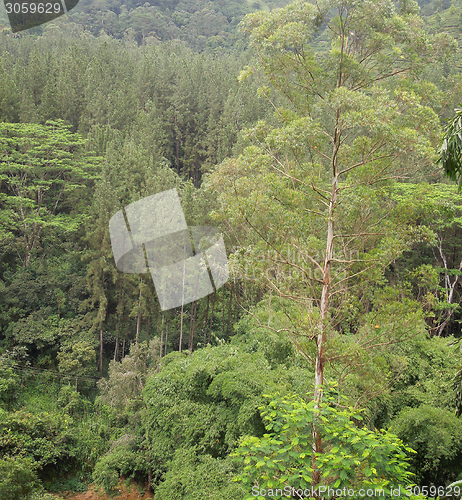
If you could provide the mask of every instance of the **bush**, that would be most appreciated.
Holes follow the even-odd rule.
[[[214,458],[209,455],[199,455],[192,449],[181,448],[175,452],[174,459],[168,464],[168,472],[164,475],[164,480],[156,489],[155,500],[176,500],[181,497],[190,500],[214,500],[219,498],[228,499],[242,499],[247,491],[243,486],[232,481],[236,471],[230,459],[224,459]]]
[[[9,457],[4,457],[0,462],[0,500],[26,500],[30,499],[33,493],[40,491],[40,484],[35,471],[36,465],[33,460],[29,458],[17,457],[13,458]]]
[[[62,466],[64,461],[68,458],[69,451],[68,440],[68,427],[71,423],[71,418],[65,415],[43,413],[33,414],[23,410],[12,413],[6,413],[0,409],[0,454],[19,457],[25,455],[36,462],[37,466],[43,468],[49,465],[54,467],[57,465]]]
[[[126,434],[113,443],[112,449],[97,462],[93,472],[93,478],[95,482],[104,488],[106,492],[111,492],[115,489],[119,482],[119,477],[134,478],[138,476],[145,478],[148,472],[148,462],[144,452],[140,449],[135,436]]]
[[[48,491],[53,492],[69,491],[76,492],[87,492],[87,484],[77,477],[71,477],[61,480],[56,480],[50,483],[45,483],[45,486]]]
[[[395,433],[417,452],[412,461],[412,468],[421,484],[446,484],[457,479],[462,470],[462,421],[451,412],[445,409],[437,408],[427,405],[422,405],[417,408],[404,408],[393,421],[391,428]]]
[[[394,435],[385,431],[370,430],[357,425],[362,419],[360,410],[338,408],[333,397],[325,393],[322,401],[317,408],[315,401],[306,402],[297,395],[283,398],[278,395],[265,407],[260,407],[261,414],[265,421],[268,433],[262,437],[248,436],[242,440],[239,448],[232,455],[244,470],[236,479],[249,489],[258,484],[260,489],[274,490],[279,488],[283,490],[287,484],[296,489],[304,490],[311,487],[315,472],[320,472],[321,476],[319,486],[329,486],[336,489],[353,489],[373,487],[383,488],[387,496],[393,496],[390,490],[409,484],[412,473],[408,470],[409,464],[405,452],[413,452]],[[323,451],[315,454],[315,470],[312,463],[313,437],[313,425],[317,428],[323,444]],[[249,492],[244,500],[255,498]]]

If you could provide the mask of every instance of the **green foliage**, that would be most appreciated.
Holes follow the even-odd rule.
[[[104,448],[105,454],[100,454],[93,470],[93,479],[107,491],[112,491],[117,485],[121,476],[126,478],[145,479],[150,469],[149,458],[149,453],[145,444],[140,425],[145,407],[142,396],[142,392],[148,377],[158,369],[158,362],[159,348],[157,338],[149,343],[145,342],[132,344],[129,355],[125,356],[121,362],[112,361],[109,367],[109,378],[101,380],[99,384],[100,394],[97,403],[98,407],[107,409],[115,425],[112,429],[110,446]]]
[[[47,491],[57,493],[62,491],[81,492],[87,492],[87,484],[77,477],[69,477],[62,480],[57,479],[49,483],[45,483]]]
[[[36,465],[42,468],[48,465],[56,464],[68,457],[68,429],[72,419],[67,415],[43,413],[39,414],[31,414],[24,410],[8,413],[0,410],[1,417],[0,422],[0,434],[1,438],[0,449],[2,453],[13,457],[22,455],[36,461]]]
[[[63,385],[60,389],[58,394],[57,401],[57,405],[61,412],[73,416],[81,416],[88,413],[92,410],[92,405],[90,401],[82,396],[75,388],[68,385]]]
[[[243,472],[237,476],[236,480],[250,487],[255,484],[264,489],[284,489],[285,485],[304,490],[310,488],[313,483],[313,473],[316,468],[321,474],[321,483],[315,486],[326,485],[336,488],[383,488],[386,496],[391,495],[390,489],[410,483],[412,474],[407,470],[409,465],[406,452],[412,452],[411,448],[405,446],[396,436],[385,431],[370,430],[360,425],[362,418],[360,410],[338,407],[333,398],[325,395],[323,402],[319,407],[314,401],[307,403],[296,396],[272,399],[267,406],[260,407],[261,414],[265,422],[265,429],[270,432],[260,438],[248,436],[242,440],[240,446],[233,454],[238,462],[244,465]],[[313,438],[313,425],[318,428],[323,440],[323,452],[317,454],[312,462]],[[252,494],[247,494],[246,499],[252,498]]]
[[[454,413],[461,408],[460,354],[455,355],[445,336],[460,334],[461,199],[451,186],[433,183],[441,177],[434,164],[441,135],[440,123],[460,93],[459,58],[444,31],[460,36],[460,4],[419,2],[434,14],[425,25],[413,0],[296,2],[284,8],[286,1],[164,0],[142,5],[133,0],[97,0],[31,33],[13,36],[7,28],[0,32],[0,404],[0,499],[51,499],[38,488],[40,478],[52,489],[83,490],[83,473],[110,490],[121,476],[143,482],[150,479],[157,498],[243,498],[249,489],[231,478],[245,465],[254,464],[249,480],[264,472],[268,482],[284,484],[284,474],[300,484],[311,478],[311,423],[319,424],[326,445],[315,461],[326,485],[381,483],[380,473],[394,481],[407,470],[402,445],[391,434],[364,429],[394,425],[400,437],[420,452],[410,461],[419,481],[439,483],[460,477],[460,427]],[[178,188],[189,225],[211,224],[210,210],[224,228],[233,282],[199,305],[191,350],[209,341],[219,346],[178,354],[179,310],[161,316],[150,277],[119,274],[114,265],[108,230],[108,219],[124,205],[169,188]],[[331,302],[327,316],[326,379],[335,380],[354,403],[368,406],[363,413],[340,408],[326,399],[318,412],[311,404],[283,394],[303,394],[311,387],[323,282],[319,266],[324,265],[328,219],[334,221]],[[439,154],[451,163],[460,155],[459,109]],[[249,464],[233,464],[229,456],[244,433],[250,435]],[[337,186],[340,202],[330,215],[328,210],[334,160],[343,174]],[[94,390],[97,342],[103,379]],[[267,392],[283,395],[260,413]],[[257,62],[244,49],[242,33],[248,34]],[[415,183],[398,182],[406,172]],[[105,157],[101,165],[87,150]],[[191,307],[184,307],[184,319],[190,319]],[[239,25],[243,15],[257,9]]]
[[[438,160],[442,165],[447,176],[459,185],[459,192],[462,188],[462,167],[461,163],[462,159],[462,108],[456,108],[454,118],[449,122],[445,128],[443,141],[439,153],[440,155]]]
[[[280,368],[273,371],[260,353],[247,353],[234,346],[208,347],[189,355],[173,353],[164,358],[162,370],[148,380],[144,393],[144,399],[147,406],[145,421],[148,439],[152,447],[152,453],[163,462],[172,458],[175,450],[181,447],[196,447],[198,452],[209,454],[215,457],[224,457],[236,444],[240,436],[247,429],[253,433],[261,431],[261,421],[257,412],[258,401],[265,390],[269,387],[279,387],[290,384],[290,371]]]
[[[39,477],[44,480],[71,473],[90,473],[97,459],[109,448],[109,439],[113,422],[111,415],[102,409],[96,412],[91,402],[69,386],[64,386],[53,395],[55,388],[40,377],[35,385],[27,384],[32,387],[32,395],[22,394],[27,388],[22,389],[18,397],[18,402],[26,404],[29,411],[2,412],[0,422],[0,453],[16,457],[24,456],[33,460]]]
[[[87,476],[91,476],[96,464],[102,455],[107,452],[110,446],[112,437],[117,436],[116,420],[109,408],[102,407],[86,413],[78,419],[74,417],[75,425],[70,428],[70,434],[72,439],[70,452],[73,459],[70,465],[69,470],[76,473],[82,473]]]
[[[145,453],[140,452],[140,443],[134,435],[125,434],[113,442],[110,449],[96,464],[93,471],[93,480],[104,488],[108,492],[114,491],[119,482],[120,477],[130,478],[143,479],[147,476],[149,468],[149,463]]]
[[[35,469],[37,465],[31,458],[16,457],[14,458],[4,455],[0,462],[0,500],[30,500],[33,493],[39,490],[39,483]]]
[[[286,300],[276,297],[271,297],[270,301],[263,299],[260,303],[255,306],[252,312],[254,316],[246,315],[235,325],[236,334],[231,341],[233,345],[237,345],[248,352],[262,352],[272,369],[276,369],[279,365],[285,365],[293,371],[296,365],[304,367],[305,361],[297,359],[297,352],[292,342],[289,334],[284,330],[290,325],[287,319],[287,314],[292,314],[302,317],[303,311],[298,308]],[[270,331],[259,325],[267,325],[269,324],[275,329]],[[300,380],[302,386],[306,381]]]
[[[168,470],[162,482],[155,490],[155,500],[176,500],[183,497],[192,500],[214,500],[221,498],[239,499],[244,497],[246,489],[232,480],[236,470],[229,458],[222,459],[196,453],[194,449],[181,448],[176,451],[172,460],[168,465]]]
[[[413,252],[408,253],[398,260],[391,276],[408,281],[417,300],[421,303],[426,315],[426,319],[432,331],[439,336],[443,333],[455,333],[454,323],[459,320],[460,313],[458,304],[460,300],[458,283],[460,276],[460,264],[462,257],[460,253],[461,207],[462,199],[453,185],[431,184],[399,184],[393,191],[392,196],[396,203],[395,217],[406,224],[413,240]]]
[[[24,267],[29,265],[32,255],[36,253],[41,246],[42,232],[51,228],[74,232],[82,222],[82,216],[76,217],[71,208],[72,204],[77,202],[85,191],[85,184],[94,178],[96,158],[92,158],[83,150],[84,142],[80,136],[71,133],[61,120],[49,122],[45,125],[25,124],[0,124],[0,180],[2,184],[0,195],[1,212],[0,229],[8,238],[14,236],[18,244],[17,249]]]
[[[146,437],[145,447],[148,451],[154,475],[162,479],[161,494],[167,494],[168,486],[176,482],[182,483],[181,490],[197,496],[204,481],[199,480],[207,464],[218,473],[206,494],[212,498],[219,484],[234,491],[229,481],[230,467],[227,456],[236,447],[241,436],[246,433],[261,435],[264,429],[257,407],[264,402],[262,394],[270,388],[274,390],[285,388],[289,390],[309,376],[304,369],[292,370],[283,366],[271,367],[261,352],[250,349],[245,345],[207,347],[190,354],[171,353],[162,360],[162,368],[160,372],[151,376],[144,391],[144,400],[147,407],[143,420],[143,426]],[[188,464],[185,468],[180,465],[184,457]]]
[[[231,227],[237,249],[233,252],[232,273],[238,279],[251,279],[267,292],[269,311],[273,294],[287,298],[302,309],[295,314],[292,307],[282,307],[285,322],[264,323],[269,331],[286,331],[300,353],[315,366],[317,385],[323,380],[325,366],[334,358],[339,379],[354,378],[358,387],[369,382],[372,393],[375,376],[383,382],[388,378],[382,370],[373,372],[384,360],[368,352],[373,346],[404,341],[413,322],[412,332],[424,328],[420,306],[411,300],[400,308],[397,300],[383,310],[383,317],[371,302],[375,290],[386,283],[385,270],[414,244],[415,234],[396,217],[390,216],[395,208],[390,196],[396,180],[425,169],[434,161],[434,147],[439,139],[440,127],[434,103],[421,100],[419,85],[413,87],[427,61],[450,54],[455,48],[455,42],[444,34],[428,35],[412,4],[402,8],[388,0],[373,3],[344,0],[313,3],[300,1],[270,12],[259,12],[246,16],[240,25],[256,55],[254,66],[244,71],[241,80],[253,73],[263,80],[259,93],[274,104],[274,120],[259,121],[245,132],[249,145],[243,153],[223,161],[207,180],[206,187],[219,193],[219,207],[212,215],[226,227]],[[324,22],[331,37],[329,51],[317,51],[312,42]],[[283,98],[284,106],[278,106],[272,101],[275,94]],[[380,318],[378,329],[371,325],[373,314]],[[386,318],[392,309],[395,319]]]
[[[147,378],[158,370],[159,364],[159,347],[158,338],[148,343],[144,342],[139,344],[135,343],[130,347],[130,353],[123,358],[120,362],[111,361],[109,368],[109,377],[101,380],[98,384],[100,390],[100,394],[98,400],[99,404],[107,405],[112,408],[115,413],[117,420],[122,423],[127,423],[133,427],[139,424],[144,405],[142,396],[142,392],[145,386]]]
[[[57,357],[59,361],[58,367],[60,372],[71,377],[76,377],[76,381],[79,376],[85,376],[94,367],[95,356],[96,354],[95,349],[85,341],[80,342],[76,342],[67,350],[63,349],[59,352]]]
[[[400,358],[404,361],[393,392],[393,404],[395,413],[407,406],[416,408],[423,404],[453,412],[455,408],[455,396],[451,389],[451,382],[458,368],[459,360],[454,357],[454,349],[450,346],[451,338],[415,338],[413,341],[398,347],[395,352],[396,358]]]
[[[425,404],[415,408],[404,408],[392,422],[391,429],[410,446],[418,452],[412,459],[412,467],[421,484],[447,484],[457,478],[462,471],[462,421],[450,411]]]
[[[15,368],[17,365],[16,357],[19,354],[17,350],[13,350],[12,352],[6,351],[0,355],[0,403],[8,409],[10,408],[14,395],[20,384],[20,377]]]
[[[25,369],[20,368],[22,383],[20,388],[16,393],[16,404],[13,410],[22,409],[26,409],[33,414],[53,414],[58,411],[58,402],[57,400],[60,388],[56,373],[54,373],[26,367]],[[46,387],[46,391],[42,389]]]
[[[152,44],[170,40],[181,40],[197,51],[212,50],[223,52],[242,47],[242,41],[237,32],[236,26],[238,22],[246,13],[262,8],[269,8],[285,4],[287,0],[267,0],[263,3],[240,0],[219,0],[211,3],[206,0],[158,0],[142,3],[135,0],[122,1],[116,0],[110,2],[90,2],[78,12],[73,10],[69,15],[68,23],[76,23],[82,29],[97,36],[101,31],[117,38],[123,38],[131,43]],[[65,20],[58,20],[58,24],[64,29],[68,26]]]

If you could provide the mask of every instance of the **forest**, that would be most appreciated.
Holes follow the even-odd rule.
[[[0,9],[0,500],[114,499],[131,487],[132,499],[178,500],[257,499],[461,498],[462,479],[462,54],[462,0],[254,0],[149,0],[83,0],[69,14],[32,29],[13,34],[4,11]],[[162,307],[150,273],[122,272],[117,266],[110,235],[110,220],[121,208],[172,188],[177,190],[188,226],[213,226],[223,234],[229,271],[227,283],[201,298],[166,311]]]

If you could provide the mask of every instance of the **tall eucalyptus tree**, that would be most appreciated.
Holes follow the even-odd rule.
[[[236,237],[237,247],[233,257],[234,265],[241,269],[246,266],[260,267],[263,279],[272,292],[292,304],[285,312],[291,323],[286,328],[306,358],[313,361],[315,376],[315,400],[321,403],[327,347],[332,358],[346,355],[339,351],[338,330],[353,290],[359,294],[372,281],[382,279],[383,270],[406,248],[409,235],[385,216],[392,211],[386,196],[393,182],[433,162],[440,131],[438,117],[430,107],[419,102],[419,74],[424,66],[454,50],[454,42],[445,34],[426,35],[416,2],[349,0],[325,0],[309,2],[299,0],[284,8],[249,15],[240,23],[255,53],[255,63],[241,74],[242,79],[253,72],[262,82],[259,94],[274,103],[276,125],[261,121],[246,134],[251,144],[241,156],[224,161],[209,179],[209,186],[220,192],[221,210],[217,213]],[[314,429],[314,453],[322,450],[320,434]],[[286,105],[278,106],[275,97],[283,95]],[[363,348],[381,343],[368,339]]]

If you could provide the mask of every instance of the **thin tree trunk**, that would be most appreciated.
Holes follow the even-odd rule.
[[[136,344],[140,343],[139,342],[140,327],[141,321],[141,309],[139,309],[137,319],[136,336]]]
[[[206,346],[207,338],[208,320],[209,306],[210,299],[210,295],[208,295],[207,298],[207,303],[205,317],[205,326],[204,330],[203,347],[205,347]]]
[[[118,314],[117,317],[116,336],[115,346],[114,353],[114,361],[116,362],[118,357],[119,345],[120,324],[120,314]]]
[[[124,290],[122,287],[121,294],[119,297],[119,301],[117,309],[117,316],[116,337],[116,343],[114,353],[114,361],[118,361],[119,349],[120,328],[121,322],[123,315]],[[121,305],[119,304],[122,304],[122,308],[118,307]]]
[[[166,325],[165,342],[164,355],[167,355],[167,351],[168,333],[168,322],[169,320],[167,316]]]
[[[177,126],[177,117],[175,116],[174,115],[175,133],[176,145],[175,150],[175,154],[176,166],[177,174],[180,175],[180,163],[179,159],[180,153],[180,140],[179,131]]]
[[[100,342],[99,351],[99,363],[98,365],[100,376],[102,376],[103,362],[103,328],[101,323],[99,334],[99,344]]]
[[[182,304],[181,308],[180,327],[180,331],[179,348],[179,352],[181,352],[182,348],[183,327],[184,308],[184,305]]]
[[[242,286],[241,289],[238,291],[237,296],[237,301],[235,298],[235,317],[234,321],[235,325],[238,321],[239,319],[239,310],[240,312],[239,303],[239,292],[240,291],[242,295]]]
[[[123,341],[122,352],[122,359],[124,358],[125,352],[125,343],[126,339],[124,337]]]
[[[98,313],[98,317],[100,325],[99,338],[99,356],[98,367],[100,375],[102,377],[103,361],[103,323],[106,316],[107,309],[106,311],[105,309],[103,314],[104,302],[107,308],[107,301],[100,298],[100,305]],[[103,270],[101,277],[101,293],[104,297],[104,284],[105,274]]]
[[[233,286],[231,286],[230,293],[230,295],[228,305],[227,325],[226,328],[226,337],[225,339],[227,343],[229,339],[230,328],[231,322],[232,305],[233,295]]]
[[[191,305],[190,328],[189,332],[188,349],[192,354],[193,351],[194,337],[195,331],[195,327],[197,307],[197,300],[194,300]],[[195,294],[197,293],[198,279],[198,275],[196,276],[195,285]]]
[[[141,307],[142,289],[141,291],[142,278],[140,278],[140,290],[139,294],[138,313],[137,319],[136,336],[136,344],[140,343],[139,342],[140,329],[141,321]]]
[[[114,355],[114,361],[117,361],[118,354],[119,342],[119,328],[118,326],[117,330],[115,346]]]
[[[224,337],[225,333],[225,304],[224,287],[222,292],[223,296],[222,305],[223,308],[222,313],[222,338]]]
[[[197,301],[193,301],[191,310],[190,327],[190,332],[188,346],[189,351],[192,353],[193,351],[194,336],[195,330],[195,323],[197,307]]]
[[[184,311],[184,293],[185,275],[185,271],[186,257],[185,246],[184,248],[184,264],[183,268],[182,297],[181,313],[180,324],[180,333],[179,348],[179,352],[181,352],[182,348],[183,327]]]
[[[214,293],[212,304],[212,308],[211,312],[210,323],[208,333],[208,343],[212,342],[211,341],[211,334],[212,330],[213,320],[214,309],[216,301],[216,290]]]
[[[334,133],[332,164],[333,172],[331,197],[329,205],[329,214],[327,224],[327,233],[325,259],[323,270],[323,280],[320,305],[320,319],[318,325],[317,344],[315,368],[315,384],[314,399],[318,408],[322,399],[322,387],[324,383],[325,348],[331,280],[331,270],[333,255],[334,229],[334,211],[336,207],[338,188],[338,151],[340,144],[340,140],[341,133],[336,125]],[[312,484],[316,486],[320,481],[320,473],[315,464],[315,453],[322,453],[322,440],[315,420],[313,423],[313,456],[312,460],[313,474],[313,480]],[[339,121],[341,111],[337,110],[337,124]]]
[[[164,318],[164,314],[162,313],[161,330],[160,348],[160,359],[162,358],[163,342],[163,330]]]
[[[456,275],[452,283],[447,271],[448,269],[448,265],[446,257],[444,254],[442,246],[442,240],[438,235],[438,249],[444,265],[445,271],[446,269],[445,278],[446,301],[449,305],[453,303],[454,292],[457,284],[459,280],[459,275]],[[441,336],[445,328],[449,322],[454,312],[454,309],[450,309],[447,314],[446,318],[436,329],[436,334],[439,338]],[[462,260],[461,260],[458,267],[458,271],[462,271]],[[453,261],[455,260],[453,257]]]

